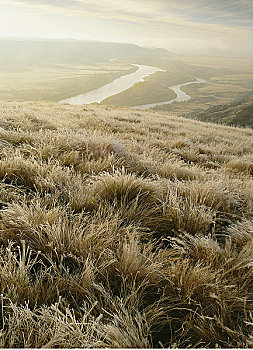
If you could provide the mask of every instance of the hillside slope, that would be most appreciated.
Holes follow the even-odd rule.
[[[234,102],[229,104],[223,104],[212,107],[202,112],[198,113],[191,114],[191,116],[200,120],[210,122],[217,122],[230,125],[244,126],[253,127],[253,94],[248,92],[245,97]]]
[[[1,298],[0,329],[0,347],[107,347],[112,348],[187,347],[253,347],[253,288],[253,130],[213,125],[154,112],[139,112],[128,109],[114,109],[110,107],[61,105],[52,103],[7,103],[0,103],[0,288]]]

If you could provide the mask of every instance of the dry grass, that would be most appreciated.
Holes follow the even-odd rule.
[[[135,348],[164,347],[252,347],[253,281],[253,181],[252,177],[253,133],[252,129],[242,129],[202,123],[160,113],[92,106],[77,107],[50,103],[6,103],[0,104],[0,287],[1,301],[0,324],[0,347]]]

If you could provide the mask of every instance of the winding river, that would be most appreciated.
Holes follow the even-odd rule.
[[[99,103],[105,99],[109,97],[119,93],[125,90],[130,88],[139,82],[143,82],[146,77],[157,72],[162,71],[164,72],[164,70],[156,67],[151,66],[131,64],[139,68],[136,71],[127,75],[122,76],[103,86],[96,89],[83,94],[59,101],[61,103],[68,103],[74,105],[90,104],[95,102]],[[176,98],[166,101],[140,105],[132,107],[138,109],[148,109],[157,106],[168,104],[175,102],[183,102],[189,100],[191,97],[181,90],[181,86],[192,84],[205,83],[205,80],[196,78],[196,81],[189,82],[181,84],[171,86],[167,87],[172,90],[176,93]]]
[[[173,99],[166,101],[148,104],[136,106],[135,106],[131,108],[142,109],[148,109],[157,106],[165,105],[166,104],[170,104],[174,102],[184,102],[192,98],[180,89],[181,86],[185,86],[187,85],[201,83],[205,83],[206,81],[202,79],[196,78],[196,81],[175,85],[168,87],[169,89],[173,90],[176,94],[177,96]]]
[[[133,73],[128,74],[114,80],[110,83],[103,86],[99,88],[80,95],[63,100],[59,101],[61,103],[67,103],[75,105],[89,104],[95,102],[99,103],[103,100],[111,96],[119,93],[127,89],[132,87],[135,83],[139,82],[143,82],[146,77],[150,75],[163,70],[159,68],[151,66],[141,65],[137,65],[133,64],[131,65],[139,68]]]

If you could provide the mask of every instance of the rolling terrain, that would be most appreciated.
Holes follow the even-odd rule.
[[[170,55],[165,49],[152,49],[144,48],[131,44],[112,43],[104,42],[95,42],[72,40],[20,39],[8,38],[4,39],[0,39],[0,100],[44,100],[59,101],[92,90],[109,83],[115,79],[134,72],[137,68],[130,65],[136,60],[144,62],[154,61],[155,57],[163,56],[168,59]]]
[[[248,92],[242,99],[238,99],[231,103],[218,105],[207,109],[202,112],[198,113],[191,113],[189,116],[203,121],[221,123],[231,125],[244,126],[253,127],[253,94]]]
[[[221,347],[253,347],[253,263],[253,129],[218,125],[177,117],[166,113],[91,105],[73,106],[48,102],[0,102],[0,287],[1,301],[0,324],[0,347],[49,348],[84,348]]]
[[[193,81],[197,78],[206,80],[205,84],[199,86],[192,84],[183,86],[182,90],[191,97],[188,101],[168,104],[155,107],[155,110],[183,115],[202,112],[207,108],[223,104],[228,104],[253,90],[253,68],[252,60],[241,59],[206,57],[177,57],[165,49],[146,48],[131,44],[70,40],[28,39],[0,38],[0,101],[36,101],[53,101],[57,102],[93,91],[114,81],[119,78],[134,73],[137,69],[136,65],[146,65],[165,70],[148,76],[141,82],[137,83],[121,92],[105,98],[100,104],[118,107],[131,107],[167,101],[176,98],[175,93],[168,87]]]
[[[207,108],[216,107],[217,105],[226,104],[242,99],[246,95],[252,93],[253,85],[253,63],[252,59],[227,57],[189,56],[185,56],[183,57],[174,57],[175,61],[181,62],[182,67],[179,71],[183,72],[183,62],[185,65],[185,72],[187,71],[192,73],[192,77],[198,77],[207,80],[206,85],[189,85],[182,87],[182,90],[192,98],[183,103],[174,103],[170,105],[165,105],[154,108],[161,111],[176,113],[180,115],[184,115],[191,114],[193,116],[197,113],[204,112]]]

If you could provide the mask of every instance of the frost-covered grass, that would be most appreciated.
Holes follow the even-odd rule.
[[[0,285],[1,301],[0,324],[0,347],[107,347],[111,348],[188,347],[252,347],[253,275],[253,130],[228,127],[189,120],[160,113],[92,106],[75,106],[31,102],[15,103],[0,103]]]

